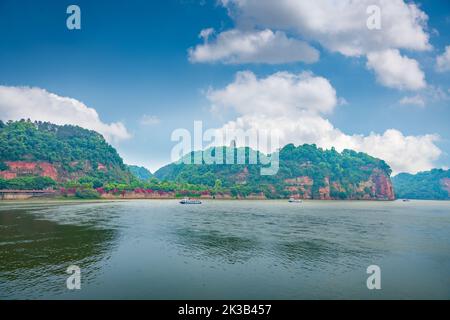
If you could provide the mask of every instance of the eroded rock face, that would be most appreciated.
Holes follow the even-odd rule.
[[[392,184],[391,179],[383,173],[379,171],[377,171],[371,176],[371,180],[374,182],[375,186],[375,197],[379,199],[394,200],[395,198],[394,192]]]
[[[306,176],[302,176],[294,178],[283,180],[286,185],[286,186],[285,190],[291,193],[291,196],[298,198],[307,199],[311,199],[312,197],[312,187],[314,183],[314,182],[310,177]]]
[[[304,176],[283,180],[286,185],[285,191],[289,192],[292,197],[307,199],[315,199],[326,200],[341,199],[338,193],[345,192],[345,199],[358,200],[394,200],[395,197],[391,180],[382,170],[375,169],[367,181],[363,181],[356,186],[348,185],[344,188],[339,182],[331,181],[327,176],[314,193],[314,185],[315,181],[310,177]],[[450,178],[448,182],[450,191]]]
[[[36,175],[45,177],[49,177],[56,181],[58,178],[58,174],[57,170],[55,166],[47,162],[34,162],[20,161],[8,162],[7,160],[6,164],[8,165],[9,169],[4,171],[0,171],[0,176],[5,179],[11,179],[15,178],[19,176],[30,175]]]
[[[330,182],[328,177],[326,177],[325,180],[325,186],[320,188],[319,189],[319,195],[321,200],[330,200],[332,199],[330,193]]]
[[[89,161],[75,161],[69,164],[74,170],[70,172],[64,169],[60,163],[51,163],[43,161],[7,161],[4,163],[8,166],[8,170],[0,171],[0,177],[8,180],[23,176],[36,176],[49,177],[58,182],[64,182],[70,180],[75,180],[85,175],[93,170]],[[102,164],[98,164],[97,171],[108,172],[108,167]]]

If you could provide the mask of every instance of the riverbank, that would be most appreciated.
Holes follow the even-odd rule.
[[[161,200],[163,199],[172,200],[188,198],[203,200],[287,200],[291,197],[281,198],[268,198],[262,193],[253,193],[245,196],[239,195],[234,195],[227,193],[219,193],[214,195],[210,194],[189,195],[181,194],[174,192],[164,192],[160,191],[146,192],[127,191],[118,193],[108,192],[91,192],[87,194],[81,193],[80,195],[75,192],[69,193],[50,190],[0,190],[0,201],[12,201],[16,200],[25,201],[29,201],[34,199],[61,200],[119,200]],[[326,197],[324,198],[318,198],[296,197],[296,199],[307,200],[345,201],[392,201],[397,199],[381,198],[372,198],[368,197],[343,199]]]
[[[58,197],[31,197],[24,199],[1,199],[0,203],[11,203],[18,202],[16,203],[51,202],[63,202],[67,203],[74,202],[120,202],[137,201],[172,200],[176,200],[180,201],[184,197],[146,198],[128,198],[114,197],[85,199],[73,197],[56,196]],[[402,201],[402,199],[385,200],[367,199],[300,199],[304,202],[379,202],[383,203],[388,202]],[[241,198],[198,198],[202,201],[238,201],[246,201],[269,202],[274,201],[285,202],[289,199],[271,199],[267,198],[263,199],[245,198],[239,197]],[[411,201],[450,201],[450,200],[431,200],[411,199]]]

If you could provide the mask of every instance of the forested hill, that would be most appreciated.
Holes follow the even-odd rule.
[[[130,180],[131,175],[116,150],[104,140],[103,136],[94,131],[88,130],[77,126],[67,125],[60,126],[46,122],[34,122],[22,120],[4,123],[0,121],[0,178],[9,179],[25,176],[45,176],[59,182],[82,178],[86,181],[92,180],[95,184],[99,185],[106,181],[121,181],[126,182]]]
[[[324,150],[313,145],[294,146],[290,144],[281,149],[279,155],[279,169],[276,175],[268,176],[261,175],[261,164],[248,164],[250,156],[262,159],[267,156],[250,149],[218,148],[225,154],[232,155],[235,164],[196,165],[180,164],[171,164],[158,170],[152,178],[149,172],[140,168],[126,166],[116,150],[106,142],[100,134],[76,126],[66,125],[61,126],[43,122],[22,121],[0,123],[0,189],[43,189],[48,187],[61,188],[63,194],[79,193],[80,197],[129,195],[133,197],[162,196],[197,196],[223,198],[250,198],[265,199],[294,197],[308,199],[347,199],[392,200],[394,195],[390,177],[391,169],[383,160],[349,150],[338,152],[334,149]],[[192,158],[214,153],[211,149],[187,155]],[[130,167],[138,179],[130,172]]]
[[[152,173],[147,169],[145,167],[133,165],[129,165],[127,166],[130,172],[138,179],[142,181],[145,181],[153,177]]]
[[[261,176],[260,171],[261,165],[243,164],[226,165],[220,164],[211,165],[179,164],[174,163],[160,169],[154,174],[158,179],[186,183],[214,186],[229,190],[233,193],[242,195],[255,194],[261,194],[268,198],[291,197],[296,197],[308,199],[377,199],[390,200],[395,199],[390,179],[391,169],[383,160],[377,159],[366,154],[345,149],[341,154],[334,149],[324,150],[313,145],[296,146],[289,144],[280,150],[280,167],[278,173],[272,176]],[[256,152],[247,148],[245,152],[247,161],[250,152]],[[206,150],[202,155],[215,153],[211,150]],[[188,157],[194,158],[197,153],[191,153]],[[225,153],[230,149],[225,147],[221,150]],[[238,153],[236,149],[234,154],[236,159]]]
[[[392,178],[396,193],[398,198],[430,200],[450,200],[450,170],[434,169],[430,171],[421,172],[414,175],[405,173],[402,173]]]

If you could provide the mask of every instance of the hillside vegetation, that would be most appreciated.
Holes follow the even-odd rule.
[[[0,121],[0,167],[3,177],[14,177],[14,179],[3,179],[2,184],[24,185],[27,180],[31,185],[43,182],[32,178],[39,176],[46,176],[58,182],[65,182],[73,180],[81,180],[85,183],[91,183],[98,186],[110,181],[129,182],[131,175],[116,150],[106,142],[103,136],[94,131],[88,130],[77,126],[67,125],[60,126],[45,122],[34,122],[22,120],[4,123]]]
[[[366,154],[347,150],[340,153],[333,149],[329,150],[324,150],[314,145],[295,146],[290,144],[282,148],[279,153],[280,165],[278,173],[272,176],[264,176],[260,174],[261,165],[257,164],[244,164],[225,165],[221,164],[203,165],[174,163],[160,169],[154,175],[159,179],[194,184],[199,184],[229,190],[234,195],[247,195],[253,193],[262,193],[267,197],[272,198],[294,196],[317,199],[325,198],[342,199],[377,198],[393,198],[392,194],[383,194],[384,191],[377,190],[376,181],[369,183],[374,176],[384,178],[390,186],[389,176],[391,172],[390,167],[382,160],[374,158]],[[206,150],[202,155],[195,151],[186,157],[193,158],[210,154],[215,155],[215,150]],[[244,148],[246,163],[248,163],[249,155],[256,152],[248,148]],[[231,150],[234,154],[235,164],[238,157],[238,149]],[[229,148],[222,147],[222,153],[230,152]],[[257,153],[257,157],[263,157],[261,153]]]
[[[335,149],[325,150],[312,145],[295,146],[291,143],[279,151],[279,170],[275,175],[267,176],[261,175],[262,164],[250,164],[249,159],[267,160],[268,156],[248,148],[218,148],[188,154],[184,160],[191,160],[195,158],[205,159],[206,155],[216,156],[216,152],[230,156],[232,164],[206,164],[198,165],[173,163],[158,170],[153,177],[144,167],[126,166],[116,150],[98,133],[75,126],[67,125],[60,126],[45,122],[20,121],[0,122],[0,189],[34,189],[59,188],[64,195],[75,195],[81,198],[123,195],[144,197],[163,196],[188,196],[230,198],[267,198],[271,199],[293,197],[308,199],[347,199],[392,200],[394,196],[390,179],[391,169],[384,161],[349,149],[339,153]]]
[[[396,193],[398,198],[432,200],[450,200],[450,170],[434,169],[430,171],[421,172],[414,175],[412,174],[402,173],[392,178]]]
[[[130,172],[138,179],[142,181],[145,181],[153,177],[152,173],[147,169],[144,167],[133,165],[129,165],[127,166]]]

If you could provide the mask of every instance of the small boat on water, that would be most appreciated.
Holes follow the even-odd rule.
[[[288,202],[293,203],[302,203],[302,200],[300,199],[290,198],[288,201]]]
[[[410,200],[408,199],[404,199],[401,201],[406,202],[410,202]]]
[[[200,200],[194,199],[185,198],[180,201],[180,204],[201,204],[202,202]]]

